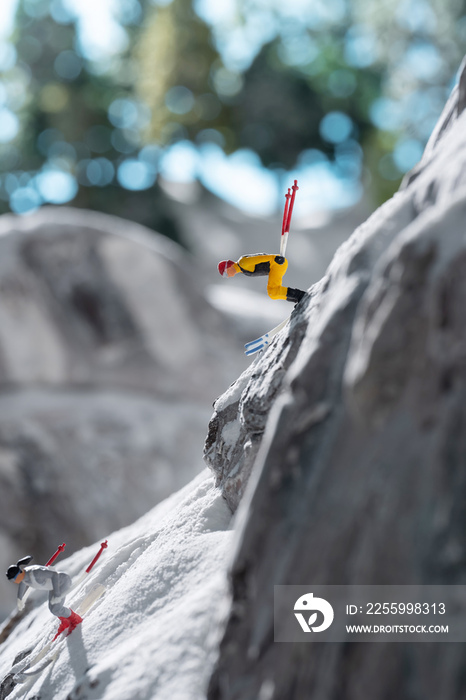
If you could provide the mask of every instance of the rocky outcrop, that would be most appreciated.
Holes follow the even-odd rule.
[[[236,510],[242,497],[261,443],[271,407],[281,390],[283,378],[294,360],[306,326],[306,321],[303,315],[296,310],[292,315],[289,334],[282,334],[275,346],[275,352],[269,356],[270,362],[263,363],[261,358],[255,360],[241,376],[214,404],[215,411],[210,421],[204,449],[204,459],[215,474],[217,486],[221,488],[224,496],[232,511]]]
[[[60,542],[65,541],[70,552],[130,522],[185,483],[202,468],[202,444],[213,398],[242,366],[233,356],[234,346],[221,316],[206,302],[193,272],[194,264],[178,246],[140,226],[110,216],[70,209],[49,207],[29,217],[4,216],[0,218],[0,550],[0,571],[24,552],[32,552],[38,562],[46,560]],[[0,603],[0,617],[12,607],[14,594],[0,578],[0,598],[8,594],[10,601]]]
[[[238,506],[236,546],[231,572],[231,606],[215,672],[211,679],[208,700],[324,700],[348,698],[394,699],[459,698],[466,694],[462,647],[451,644],[278,644],[273,641],[273,586],[277,584],[415,584],[466,583],[466,513],[464,505],[466,482],[466,239],[463,231],[466,214],[466,114],[462,111],[461,92],[456,87],[418,167],[407,177],[401,190],[353,234],[337,253],[323,280],[312,288],[294,312],[288,326],[216,404],[206,445],[206,458],[232,510]]]

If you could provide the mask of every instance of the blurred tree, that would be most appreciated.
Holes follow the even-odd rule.
[[[111,212],[146,224],[173,237],[177,236],[167,200],[156,182],[164,156],[177,142],[188,140],[202,153],[203,144],[214,144],[229,154],[244,147],[258,153],[263,165],[280,173],[295,168],[324,168],[348,187],[363,181],[376,203],[386,199],[417,160],[443,105],[466,40],[465,0],[363,0],[322,0],[284,5],[276,1],[242,0],[224,4],[206,0],[113,0],[113,14],[102,21],[101,34],[111,33],[110,50],[103,53],[85,46],[77,2],[69,0],[20,0],[13,44],[0,45],[0,211],[28,212],[45,203],[66,203]],[[103,6],[95,4],[94,27]]]
[[[138,60],[141,67],[137,85],[139,96],[151,105],[152,117],[148,134],[159,142],[168,144],[185,137],[199,144],[212,140],[229,153],[244,146],[257,152],[265,166],[289,170],[303,160],[303,153],[312,150],[314,158],[327,157],[336,176],[360,178],[363,173],[376,203],[385,200],[398,186],[403,174],[415,164],[446,99],[462,51],[455,20],[464,12],[454,0],[448,0],[447,13],[437,0],[433,8],[424,0],[399,0],[395,3],[355,0],[318,0],[293,16],[289,8],[271,2],[268,7],[254,0],[236,2],[236,12],[226,19],[209,24],[194,13],[193,6],[202,9],[203,3],[186,0],[173,0],[169,5],[155,9],[144,30]],[[365,153],[363,169],[359,144]],[[257,32],[257,24],[271,29]]]
[[[167,199],[156,184],[159,148],[144,148],[140,133],[149,121],[150,112],[147,106],[132,96],[134,68],[128,48],[100,66],[85,56],[77,31],[77,18],[61,0],[21,0],[18,8],[15,32],[17,60],[13,68],[4,75],[2,82],[8,95],[20,95],[20,99],[10,100],[19,121],[16,138],[0,145],[0,168],[3,173],[0,192],[3,212],[9,208],[19,213],[30,211],[45,203],[62,204],[71,202],[76,206],[99,210],[134,220],[156,229],[173,238],[178,237]]]
[[[227,107],[221,103],[215,91],[211,90],[210,79],[212,68],[220,59],[218,52],[212,46],[211,29],[195,14],[191,0],[177,0],[168,6],[160,8],[153,13],[135,48],[138,63],[142,69],[138,74],[137,87],[142,100],[151,108],[151,118],[145,135],[149,140],[164,143],[170,143],[185,137],[193,139],[206,127],[221,128],[232,119]]]

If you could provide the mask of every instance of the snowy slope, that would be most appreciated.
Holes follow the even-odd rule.
[[[227,587],[225,574],[231,542],[231,514],[209,471],[205,469],[194,481],[159,505],[132,525],[108,537],[108,548],[82,588],[70,593],[67,601],[74,608],[95,583],[103,583],[108,589],[88,612],[81,626],[59,644],[61,651],[54,665],[46,668],[38,677],[18,685],[7,695],[9,699],[32,697],[42,700],[62,699],[143,700],[147,699],[194,700],[204,696],[206,683],[212,667],[219,618],[224,608]],[[0,648],[0,678],[7,676],[16,655],[27,648],[39,647],[54,635],[58,625],[44,602],[24,619]],[[98,550],[98,545],[81,551],[56,567],[77,577]]]

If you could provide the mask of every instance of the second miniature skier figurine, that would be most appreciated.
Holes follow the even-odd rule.
[[[6,573],[8,579],[18,584],[17,603],[20,610],[24,607],[23,597],[29,587],[39,590],[49,590],[49,608],[51,613],[60,619],[60,624],[55,638],[59,636],[63,631],[68,630],[68,635],[82,622],[82,618],[72,610],[63,604],[67,593],[71,587],[71,579],[68,574],[56,571],[47,566],[29,565],[33,558],[32,556],[26,556],[19,560],[16,564],[9,567]]]
[[[221,276],[232,277],[239,272],[248,276],[268,276],[267,291],[269,296],[273,299],[280,299],[298,303],[306,293],[296,288],[282,286],[282,280],[288,266],[285,256],[286,247],[296,191],[299,190],[295,179],[292,189],[292,195],[289,188],[287,193],[283,219],[281,239],[280,254],[256,254],[243,256],[236,262],[229,260],[222,261],[217,265]]]

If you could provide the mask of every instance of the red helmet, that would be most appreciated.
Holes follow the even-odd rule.
[[[230,269],[235,265],[234,261],[230,260],[225,260],[220,262],[219,261],[218,267],[219,273],[223,276],[232,276],[232,272],[234,275],[234,271]]]

